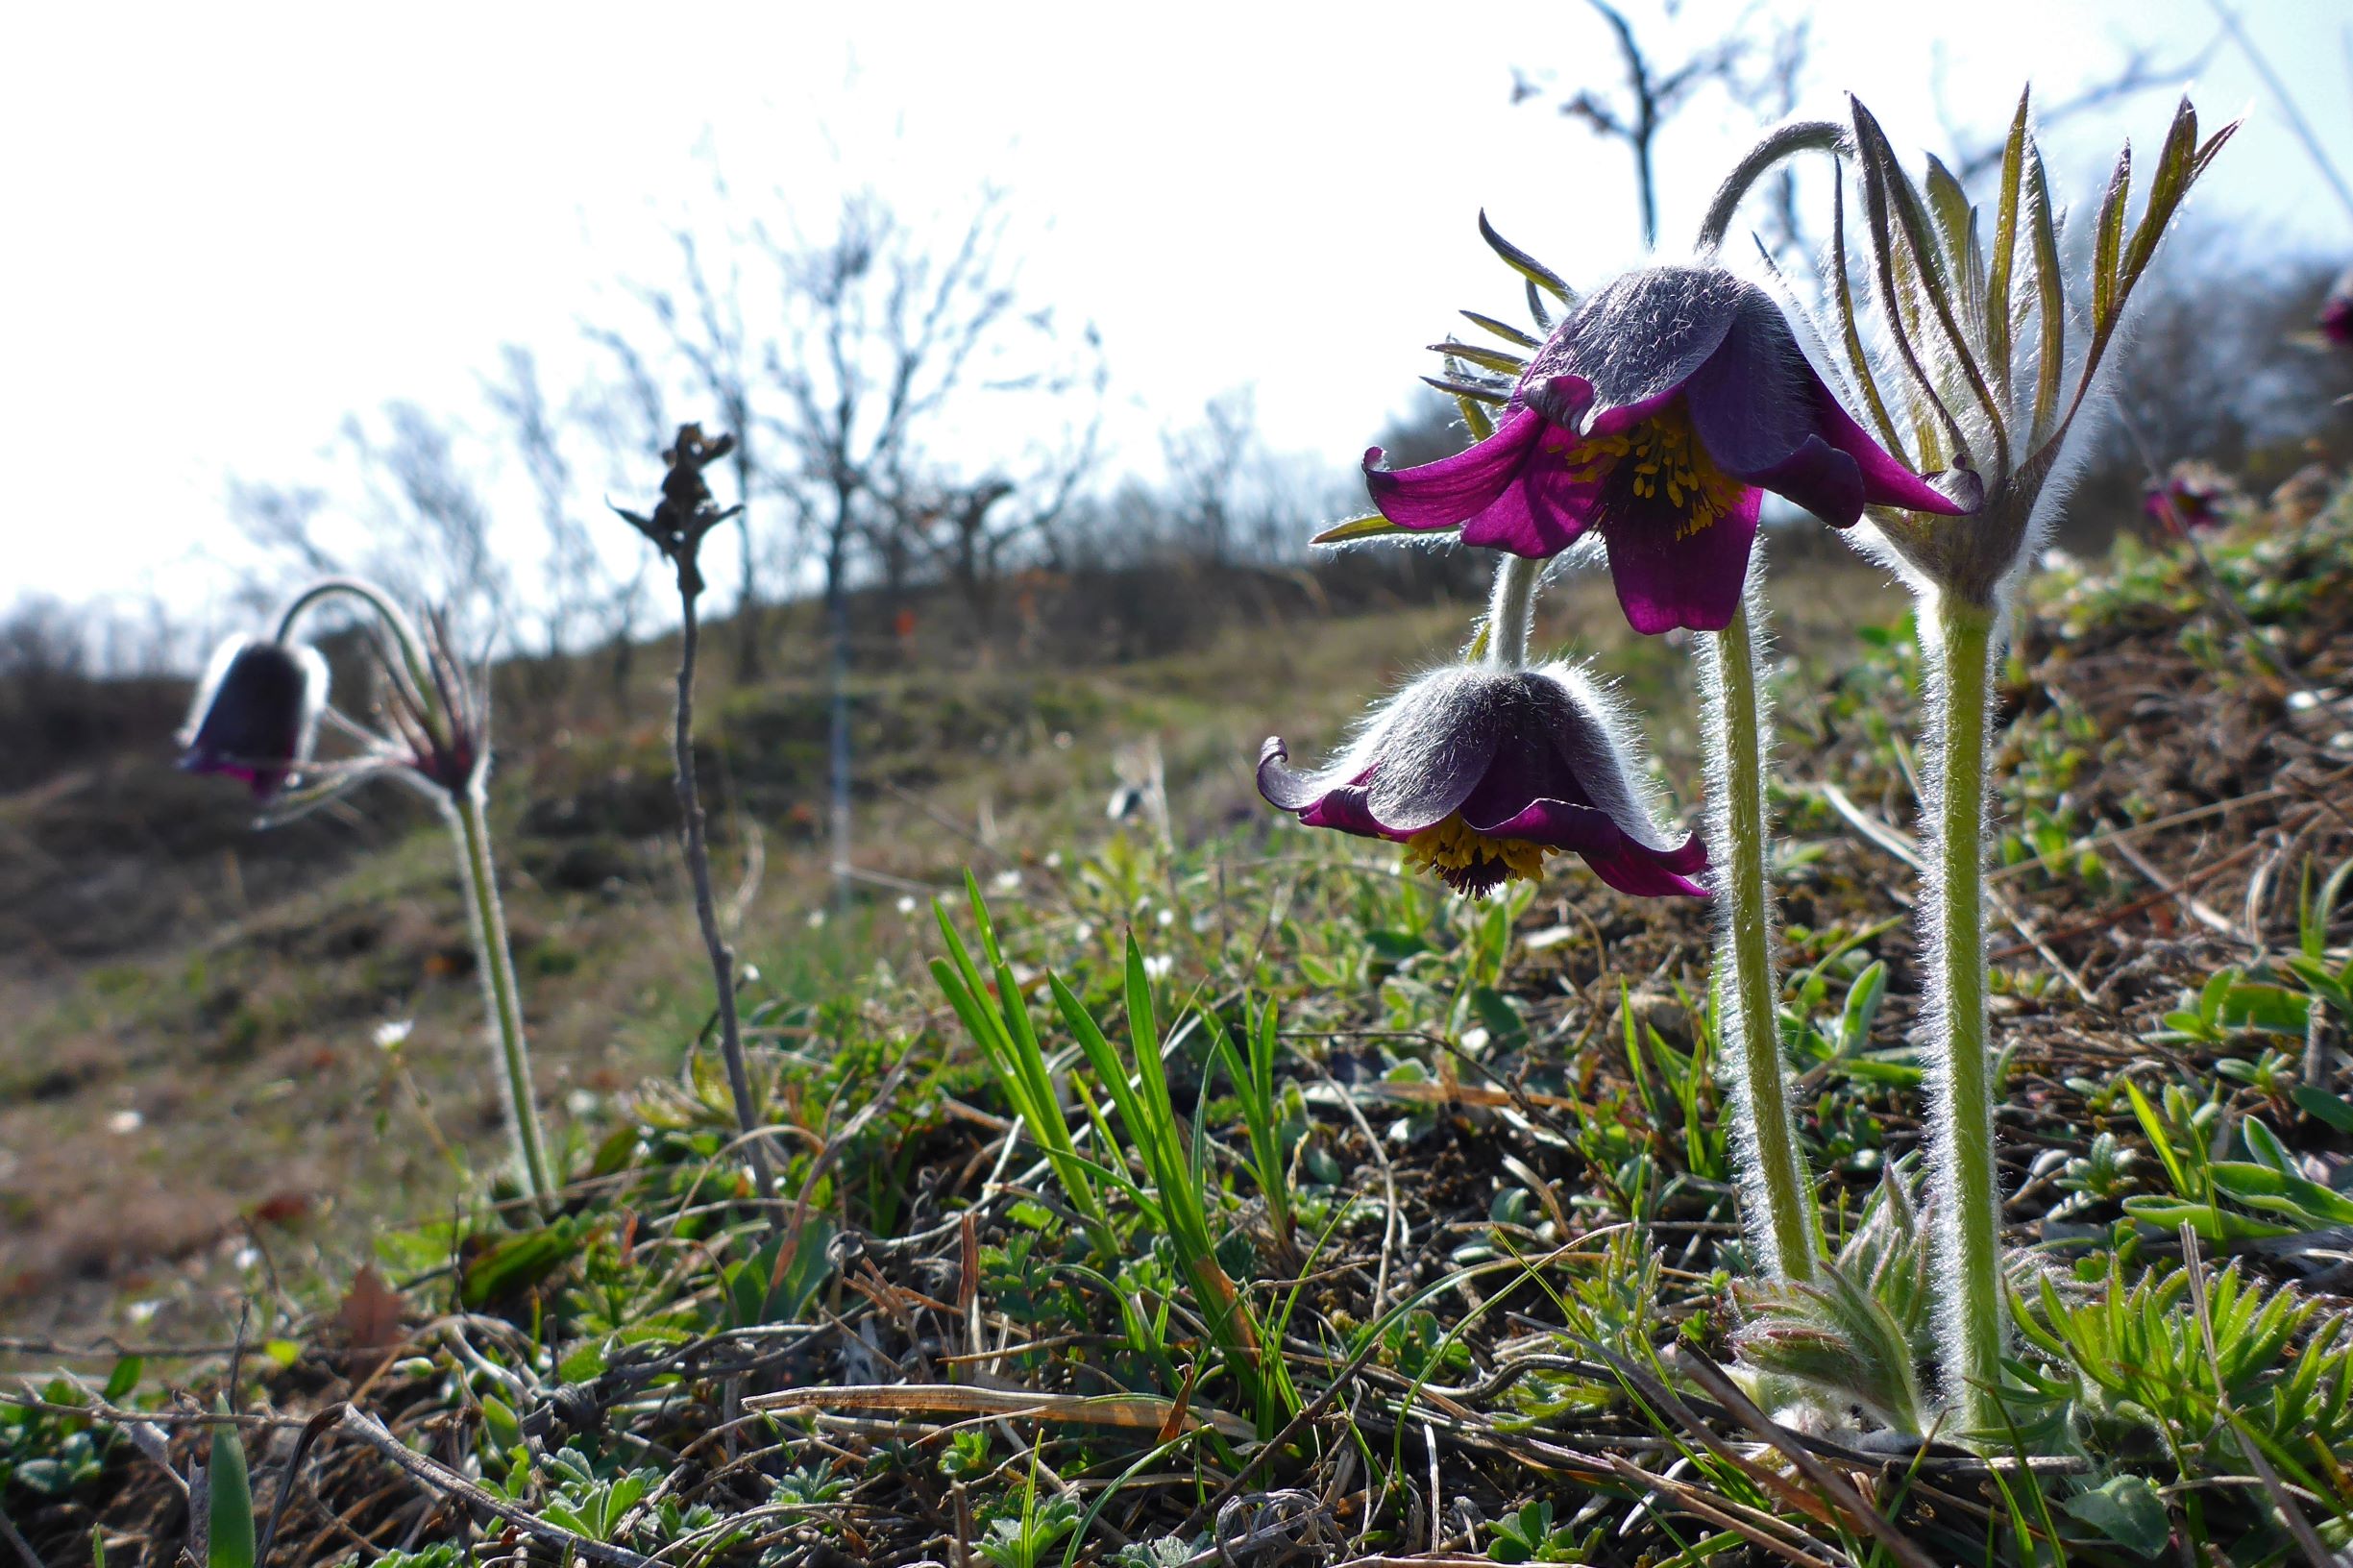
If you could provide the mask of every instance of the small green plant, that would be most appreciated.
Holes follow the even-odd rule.
[[[2286,1478],[2348,1510],[2353,1503],[2338,1456],[2353,1434],[2353,1323],[2291,1288],[2267,1289],[2244,1276],[2236,1262],[2203,1282],[2205,1323],[2200,1323],[2189,1270],[2182,1265],[2145,1272],[2135,1282],[2113,1253],[2097,1288],[2081,1295],[2044,1276],[2015,1308],[2024,1337],[2041,1355],[2027,1370],[2033,1388],[2102,1452],[2129,1452],[2134,1433],[2155,1435],[2184,1479],[2213,1465],[2200,1453],[2211,1442],[2254,1449]]]
[[[990,1467],[991,1441],[988,1432],[981,1428],[968,1428],[952,1432],[946,1448],[939,1455],[938,1463],[941,1474],[953,1480],[973,1478],[986,1473]]]
[[[67,1410],[87,1401],[81,1387],[61,1377],[39,1387],[44,1409],[22,1405],[0,1405],[0,1493],[13,1486],[43,1500],[61,1500],[98,1480],[120,1434],[118,1430]],[[104,1399],[118,1404],[136,1387],[144,1365],[138,1357],[118,1359],[105,1385]]]
[[[1736,1290],[1745,1318],[1737,1339],[1742,1360],[1840,1415],[1848,1406],[1860,1407],[1879,1423],[1907,1435],[1922,1435],[1933,1422],[1933,1409],[1924,1396],[1923,1366],[1934,1357],[1928,1243],[1910,1191],[1914,1176],[1908,1165],[1887,1170],[1860,1219],[1815,1283],[1767,1282]]]
[[[471,1568],[474,1559],[467,1550],[452,1542],[436,1542],[412,1551],[395,1549],[374,1558],[368,1568]],[[352,1559],[355,1566],[358,1559]]]
[[[797,1321],[832,1271],[828,1249],[839,1228],[823,1214],[810,1214],[795,1235],[775,1234],[748,1258],[725,1266],[722,1273],[724,1327],[733,1329]]]
[[[576,1448],[566,1447],[546,1459],[550,1492],[539,1511],[550,1522],[601,1544],[623,1540],[623,1528],[639,1503],[662,1480],[663,1472],[648,1467],[631,1469],[616,1475],[601,1475],[588,1457]]]
[[[1486,1554],[1489,1560],[1501,1564],[1567,1563],[1580,1560],[1575,1533],[1568,1525],[1556,1526],[1554,1505],[1549,1501],[1535,1501],[1497,1520],[1489,1528],[1493,1535]]]
[[[818,1507],[834,1503],[847,1494],[851,1485],[850,1479],[836,1474],[831,1460],[821,1459],[817,1464],[795,1466],[777,1480],[772,1498],[776,1504],[804,1507]]]
[[[1040,1568],[1058,1542],[1077,1529],[1081,1517],[1078,1504],[1061,1495],[1041,1503],[1036,1478],[1037,1454],[1032,1450],[1032,1470],[1019,1495],[1019,1507],[989,1519],[984,1535],[973,1546],[995,1568]]]
[[[1257,1315],[1226,1269],[1208,1213],[1204,1139],[1187,1139],[1169,1094],[1162,1059],[1164,1049],[1142,952],[1131,935],[1127,941],[1123,993],[1134,1068],[1122,1061],[1083,1001],[1050,971],[1046,979],[1059,1010],[1112,1104],[1150,1184],[1149,1194],[1128,1183],[1128,1191],[1156,1232],[1168,1241],[1204,1319],[1210,1339],[1256,1416],[1261,1432],[1269,1434],[1296,1409],[1298,1403],[1280,1355],[1267,1355]],[[1082,1082],[1073,1082],[1109,1146],[1109,1131]]]
[[[1126,942],[1122,992],[1134,1066],[1123,1061],[1084,1001],[1051,970],[1044,980],[1064,1021],[1077,1041],[1096,1088],[1075,1075],[1069,1080],[1105,1157],[1095,1162],[1079,1154],[1054,1093],[1051,1070],[975,881],[968,874],[968,899],[997,988],[992,1001],[975,965],[943,911],[939,919],[950,958],[933,963],[934,976],[995,1069],[998,1082],[1034,1134],[1106,1259],[1122,1251],[1095,1185],[1098,1180],[1136,1207],[1150,1234],[1165,1243],[1192,1294],[1212,1346],[1263,1432],[1270,1433],[1299,1406],[1281,1357],[1264,1355],[1262,1326],[1220,1255],[1221,1237],[1211,1221],[1205,1138],[1187,1135],[1171,1100],[1162,1059],[1164,1048],[1144,956],[1131,935]],[[1263,1056],[1270,1139],[1273,1035],[1264,1024],[1253,1033],[1252,1087],[1259,1083],[1254,1063]],[[1106,1095],[1143,1177],[1132,1175],[1104,1109],[1094,1096]]]

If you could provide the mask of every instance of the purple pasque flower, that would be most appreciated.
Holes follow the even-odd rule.
[[[2323,301],[2316,321],[2319,331],[2329,344],[2340,349],[2353,347],[2353,268],[2349,268],[2336,279]]]
[[[2195,460],[2176,462],[2161,483],[2152,482],[2145,486],[2143,510],[2150,519],[2170,533],[2177,534],[2214,529],[2227,523],[2240,498],[2230,479],[2211,464]]]
[[[1535,558],[1555,555],[1591,528],[1600,530],[1623,609],[1637,632],[1723,629],[1739,602],[1764,490],[1779,494],[1838,527],[1852,525],[1870,504],[1953,515],[1967,509],[1898,463],[1848,415],[1804,355],[1780,307],[1761,289],[1724,269],[1668,266],[1632,272],[1591,296],[1556,330],[1526,365],[1492,434],[1457,455],[1405,471],[1381,469],[1381,449],[1366,453],[1365,478],[1377,508],[1394,525],[1413,532],[1460,529],[1462,541]]]
[[[184,751],[177,766],[191,772],[223,774],[247,780],[256,797],[266,799],[276,795],[307,762],[330,681],[326,665],[314,649],[233,636],[219,645],[196,692],[187,722],[178,738]]]
[[[1678,840],[1655,825],[1617,717],[1580,671],[1558,663],[1512,670],[1490,664],[1450,667],[1420,677],[1380,706],[1346,749],[1312,774],[1291,770],[1280,737],[1265,741],[1256,775],[1262,796],[1306,823],[1404,844],[1409,864],[1434,871],[1459,894],[1483,895],[1508,880],[1540,881],[1545,856],[1573,850],[1609,886],[1633,895],[1705,895],[1693,877],[1705,870],[1706,848],[1696,835]]]
[[[181,767],[191,772],[231,774],[250,780],[255,794],[291,815],[335,797],[368,779],[388,773],[444,803],[463,800],[480,788],[490,758],[487,686],[467,672],[440,617],[427,617],[423,630],[373,589],[350,579],[332,579],[308,591],[284,617],[274,641],[232,637],[216,653],[183,732]],[[327,703],[328,669],[316,649],[291,641],[287,633],[302,608],[335,594],[357,595],[382,618],[377,633],[360,644],[371,684],[369,725]],[[350,747],[332,757],[314,758],[311,747],[321,719]]]

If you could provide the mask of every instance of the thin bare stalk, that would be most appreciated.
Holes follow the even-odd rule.
[[[705,812],[699,797],[693,746],[694,694],[699,633],[696,587],[681,583],[682,623],[681,652],[677,674],[674,743],[675,790],[682,820],[685,855],[691,874],[698,919],[715,979],[722,1049],[740,1132],[756,1135],[760,1122],[745,1059],[735,990],[734,954],[720,926],[710,872]],[[773,1190],[766,1139],[755,1135],[746,1141],[758,1194],[765,1199]]]

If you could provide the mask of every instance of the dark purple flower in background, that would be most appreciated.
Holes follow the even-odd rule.
[[[2227,523],[2241,499],[2233,482],[2212,464],[2188,459],[2173,466],[2163,482],[2145,486],[2144,513],[2169,532],[2176,534],[2213,529]]]
[[[2338,277],[2325,297],[2317,317],[2317,326],[2324,338],[2336,348],[2353,347],[2353,269],[2349,269]]]
[[[197,691],[188,720],[179,738],[184,750],[178,766],[192,772],[224,774],[247,780],[257,798],[275,796],[308,759],[318,718],[326,699],[328,676],[324,662],[313,649],[238,637],[228,640],[217,650]]]
[[[1287,767],[1287,750],[1279,737],[1266,741],[1257,772],[1261,794],[1306,824],[1405,844],[1409,863],[1434,871],[1459,894],[1484,894],[1507,880],[1540,881],[1545,856],[1573,850],[1609,886],[1635,895],[1705,895],[1694,877],[1706,868],[1706,849],[1695,835],[1678,842],[1655,825],[1615,717],[1580,673],[1558,664],[1512,671],[1489,665],[1453,667],[1420,678],[1382,705],[1349,747],[1320,771],[1305,774]]]
[[[1761,289],[1722,269],[1660,267],[1631,273],[1591,296],[1554,331],[1526,366],[1492,435],[1455,456],[1406,471],[1383,470],[1378,447],[1365,454],[1366,480],[1377,508],[1395,526],[1417,532],[1460,528],[1462,542],[1537,558],[1555,555],[1591,528],[1601,531],[1621,603],[1637,632],[1723,629],[1739,601],[1764,490],[1777,492],[1837,527],[1852,525],[1871,504],[1954,516],[1968,508],[1903,468],[1848,415],[1805,357],[1779,306]]]

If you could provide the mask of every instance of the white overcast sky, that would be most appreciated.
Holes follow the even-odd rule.
[[[1509,105],[1512,67],[1606,87],[1618,79],[1607,34],[1578,3],[1067,5],[459,5],[11,6],[0,25],[0,194],[12,216],[0,268],[0,432],[10,507],[0,605],[28,591],[80,600],[158,592],[195,612],[228,594],[243,555],[225,513],[226,479],[316,481],[344,415],[401,398],[480,421],[479,380],[510,340],[563,361],[584,318],[624,308],[621,280],[667,278],[667,232],[705,199],[708,146],[739,193],[774,189],[820,225],[846,183],[871,184],[907,212],[957,212],[985,183],[1006,190],[1026,298],[1099,325],[1114,379],[1113,472],[1155,468],[1160,428],[1193,420],[1211,395],[1249,380],[1269,446],[1349,461],[1409,397],[1430,342],[1459,305],[1507,310],[1515,294],[1474,233],[1476,210],[1581,283],[1636,260],[1627,155],[1538,104]],[[2024,76],[2057,99],[2143,41],[2186,60],[2218,32],[2205,0],[1759,1],[1767,12],[1814,16],[1808,110],[1835,114],[1845,88],[1860,92],[1906,151],[1949,149],[1946,116],[1978,136],[1998,133]],[[2224,43],[2193,84],[2207,123],[2250,115],[2199,199],[2280,250],[2353,256],[2353,231],[2242,57]],[[2341,166],[2353,165],[2348,0],[2237,0]],[[1665,235],[1674,244],[1756,123],[1746,109],[1712,96],[1661,141]],[[2171,104],[2156,92],[2052,135],[2054,175],[2080,200],[2120,134],[2152,153]],[[1733,0],[1688,0],[1671,30],[1645,0],[1626,0],[1667,54],[1737,12]]]

